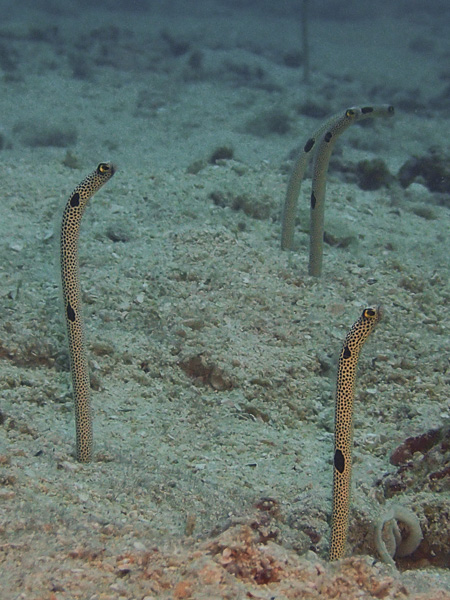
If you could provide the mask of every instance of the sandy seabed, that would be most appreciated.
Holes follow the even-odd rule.
[[[5,3],[0,29],[0,186],[0,548],[2,600],[83,600],[359,598],[442,600],[450,598],[448,303],[448,214],[449,46],[445,20],[413,3],[410,15],[392,11],[371,13],[371,3],[359,3],[351,19],[316,8],[311,15],[311,83],[303,84],[298,30],[289,2],[246,7],[216,0],[187,9],[182,2],[152,4],[148,11],[130,12],[114,2],[102,13],[79,3],[63,9],[56,3]],[[65,201],[76,185],[102,160],[113,160],[119,170],[86,209],[80,240],[81,276],[94,412],[95,460],[87,466],[74,461],[73,403],[59,288],[58,230]],[[280,214],[293,157],[322,120],[349,105],[385,102],[396,105],[396,117],[350,128],[336,146],[327,180],[324,270],[321,279],[308,276],[309,177],[302,187],[294,253],[280,251]],[[382,303],[385,316],[361,353],[356,393],[353,488],[347,559],[327,564],[331,502],[334,396],[337,357],[347,331],[365,306]],[[397,561],[399,572],[378,561],[372,529],[393,501],[417,514],[425,537],[415,554]],[[406,188],[397,173],[413,157],[445,164],[436,189],[423,172]],[[361,161],[383,160],[390,174],[378,189],[361,189]]]

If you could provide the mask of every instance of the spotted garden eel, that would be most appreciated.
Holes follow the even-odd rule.
[[[114,174],[116,168],[110,163],[105,162],[98,165],[96,169],[83,180],[74,190],[68,200],[63,213],[60,242],[60,252],[62,287],[65,317],[68,334],[68,340],[75,409],[76,437],[76,452],[77,460],[81,462],[87,462],[91,460],[93,442],[89,376],[82,311],[81,292],[79,274],[78,243],[81,220],[88,201]]]
[[[293,247],[295,220],[299,194],[302,181],[311,156],[315,155],[313,170],[313,176],[310,209],[310,243],[309,274],[316,276],[321,276],[322,266],[324,226],[324,202],[326,187],[326,178],[330,157],[335,143],[339,136],[352,124],[358,121],[379,116],[385,117],[394,115],[394,107],[389,105],[378,105],[374,106],[352,107],[334,115],[324,124],[308,139],[294,165],[288,185],[282,217],[281,249],[290,251]]]
[[[333,496],[331,534],[329,557],[331,561],[343,557],[347,538],[350,497],[353,433],[353,409],[356,369],[359,356],[362,346],[381,318],[382,310],[379,305],[377,308],[368,308],[364,309],[359,319],[354,323],[346,337],[340,354],[338,367],[335,410],[335,434],[333,472]]]

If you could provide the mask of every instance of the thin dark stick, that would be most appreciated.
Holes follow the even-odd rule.
[[[303,83],[310,83],[310,67],[309,54],[308,19],[308,8],[309,0],[303,0],[302,7],[302,44],[303,66]]]

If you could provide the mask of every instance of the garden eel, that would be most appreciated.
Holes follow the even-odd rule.
[[[77,186],[70,196],[64,209],[61,228],[60,251],[62,286],[65,318],[68,334],[68,340],[75,409],[76,435],[76,456],[78,461],[87,462],[91,460],[93,443],[91,405],[90,398],[90,384],[82,314],[81,290],[79,276],[78,243],[81,220],[88,201],[114,174],[116,168],[110,163],[102,163]]]
[[[359,319],[354,323],[346,337],[340,354],[338,367],[335,410],[335,430],[333,482],[333,499],[331,533],[331,539],[329,557],[331,561],[343,557],[347,538],[350,497],[351,470],[353,435],[353,404],[357,363],[362,346],[381,318],[382,310],[379,305],[378,307],[364,309]]]
[[[324,215],[324,201],[326,186],[326,178],[330,157],[336,140],[351,124],[364,119],[380,116],[385,117],[394,115],[394,107],[389,105],[377,105],[375,106],[352,107],[333,116],[314,133],[307,141],[302,152],[295,162],[289,181],[283,210],[282,219],[281,248],[285,250],[292,250],[293,244],[295,221],[299,194],[302,180],[311,156],[315,154],[312,186],[310,216],[310,245],[309,274],[320,277],[322,266]]]

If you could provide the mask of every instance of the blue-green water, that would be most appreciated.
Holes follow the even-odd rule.
[[[69,2],[1,2],[0,37],[0,251],[0,546],[4,568],[2,598],[172,598],[295,597],[309,589],[324,599],[339,587],[338,572],[369,598],[378,597],[369,577],[378,582],[389,572],[368,562],[360,583],[348,562],[339,570],[326,564],[331,508],[334,400],[337,359],[346,333],[366,305],[384,304],[384,318],[362,351],[356,384],[353,490],[347,555],[377,558],[372,529],[393,501],[415,512],[425,538],[413,556],[395,561],[404,575],[393,578],[388,594],[405,584],[412,598],[448,598],[448,406],[448,236],[449,14],[446,2],[308,3],[310,82],[305,84],[300,2],[185,2]],[[58,245],[62,209],[73,188],[104,159],[118,164],[117,174],[92,200],[84,216],[80,240],[80,271],[94,413],[95,462],[85,467],[75,463],[72,391],[59,288]],[[327,178],[323,277],[312,278],[308,274],[310,174],[302,184],[293,253],[280,251],[280,212],[292,163],[314,130],[331,115],[350,106],[393,103],[396,117],[352,126],[335,145]],[[389,458],[411,436],[417,451],[395,465]],[[243,542],[233,525],[248,524],[256,539]],[[319,560],[329,589],[310,573]],[[267,574],[260,552],[281,569]],[[212,571],[199,576],[198,555]],[[232,544],[250,547],[244,557]],[[175,586],[188,578],[190,591]],[[154,562],[163,575],[148,572]],[[123,567],[124,555],[136,566]]]

